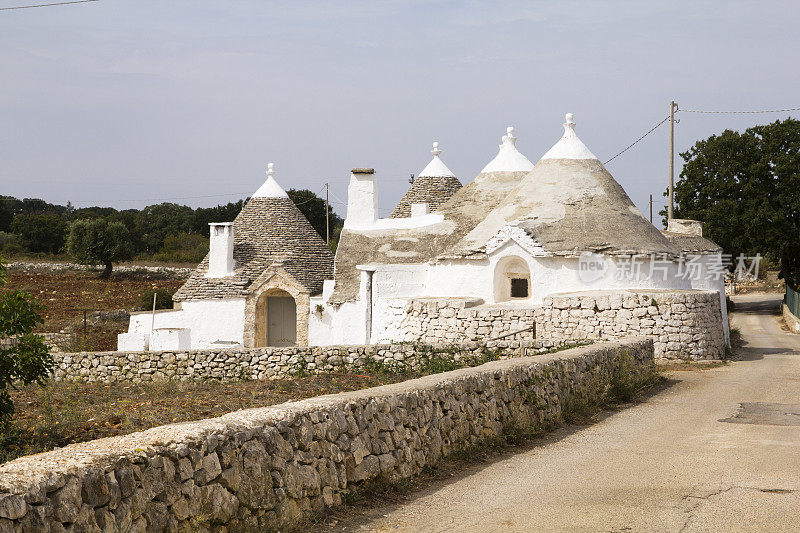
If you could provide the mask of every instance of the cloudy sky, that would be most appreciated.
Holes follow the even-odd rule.
[[[603,162],[665,117],[672,98],[684,109],[768,109],[800,106],[800,6],[795,2],[653,2],[417,1],[401,0],[270,2],[262,0],[102,0],[91,3],[0,12],[0,194],[43,198],[52,202],[130,208],[166,200],[204,207],[245,197],[262,183],[267,162],[274,161],[282,186],[318,190],[329,180],[335,201],[345,200],[349,168],[374,166],[380,181],[380,205],[386,216],[408,186],[407,177],[427,165],[431,141],[440,140],[445,162],[465,184],[494,156],[506,125],[515,125],[520,150],[534,162],[561,136],[564,113],[574,112],[579,136]],[[668,128],[663,127],[607,166],[644,213],[651,192],[661,208],[666,180]],[[698,139],[728,128],[740,129],[789,115],[706,115],[679,113],[675,147],[682,152]],[[24,5],[26,0],[0,0],[0,7]]]

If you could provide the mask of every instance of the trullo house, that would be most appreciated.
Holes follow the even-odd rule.
[[[530,324],[537,309],[551,304],[554,295],[591,293],[595,296],[670,291],[678,300],[691,290],[712,291],[713,309],[693,311],[698,317],[715,314],[716,329],[723,330],[727,339],[724,279],[718,275],[721,266],[721,249],[703,237],[701,224],[694,221],[671,220],[667,232],[656,229],[638,210],[621,186],[576,134],[573,114],[566,115],[563,136],[534,164],[518,150],[514,128],[508,127],[495,157],[464,187],[442,160],[438,143],[434,143],[433,157],[387,219],[378,218],[378,177],[372,168],[353,168],[348,186],[347,213],[335,258],[269,173],[267,181],[253,196],[232,224],[212,224],[210,253],[176,295],[177,309],[157,313],[154,318],[148,313],[132,315],[129,332],[120,336],[120,350],[255,346],[371,344],[429,339],[442,342],[462,342],[459,332],[468,331],[473,339],[487,339],[489,329],[480,322],[465,324],[479,313],[482,317],[500,317],[507,329]],[[722,331],[700,340],[668,324],[679,316],[659,317],[660,336],[665,351],[673,336],[688,336],[679,342],[716,343],[717,351],[723,338]],[[703,326],[694,325],[694,335],[703,336]],[[686,254],[692,254],[688,276]],[[560,316],[558,308],[546,316]]]
[[[128,333],[120,335],[119,346],[120,350],[145,350],[229,347],[287,346],[308,344],[308,324],[310,313],[310,298],[321,293],[323,281],[333,276],[333,256],[325,243],[275,180],[273,164],[269,163],[266,182],[255,192],[232,223],[210,224],[210,252],[175,295],[176,309],[156,312],[154,317],[148,312],[132,314]]]

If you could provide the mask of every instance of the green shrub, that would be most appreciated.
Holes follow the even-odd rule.
[[[26,255],[26,249],[20,244],[6,244],[0,247],[0,257],[5,258],[11,258]]]
[[[153,305],[154,294],[156,298],[156,310],[173,308],[173,292],[166,289],[156,288],[157,289],[147,290],[139,296],[139,303],[138,307],[142,310],[152,310]]]
[[[12,245],[20,245],[21,247],[21,242],[19,236],[13,233],[11,233],[0,231],[0,248],[4,248],[5,246]]]
[[[68,223],[56,213],[23,213],[15,216],[10,230],[19,237],[25,247],[30,251],[36,253],[40,252],[54,254],[59,252],[65,243],[68,231]]]
[[[182,232],[165,237],[162,249],[154,258],[160,261],[186,263],[197,263],[201,262],[209,250],[209,243],[207,238],[199,234]]]
[[[0,293],[0,339],[16,338],[16,342],[6,348],[0,348],[0,425],[9,422],[14,412],[14,405],[9,392],[10,388],[20,383],[24,385],[35,383],[43,385],[54,366],[54,361],[42,337],[33,333],[34,328],[44,323],[41,314],[45,307],[26,292],[18,290],[8,290]],[[6,284],[6,267],[0,262],[0,288]]]

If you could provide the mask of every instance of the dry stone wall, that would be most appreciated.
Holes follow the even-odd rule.
[[[719,294],[712,291],[631,291],[616,292],[591,291],[582,293],[568,293],[546,297],[541,308],[536,311],[537,336],[550,339],[572,339],[619,338],[627,336],[644,336],[654,339],[655,358],[678,359],[719,359],[724,357],[726,344],[723,331]]]
[[[9,269],[16,269],[31,272],[58,272],[80,270],[99,270],[98,267],[73,263],[30,262],[28,261],[13,261],[6,264]],[[153,266],[139,265],[114,265],[114,272],[119,273],[142,273],[155,274],[176,279],[185,279],[189,277],[195,268],[187,267]]]
[[[532,329],[535,325],[534,308],[519,308],[503,306],[476,306],[476,300],[455,298],[449,299],[432,299],[388,300],[380,311],[380,324],[376,329],[381,330],[379,342],[419,342],[429,344],[454,344],[466,342],[481,342],[523,330],[527,330],[512,336],[517,341],[529,341],[534,339],[536,332]]]
[[[412,344],[268,348],[139,352],[100,352],[54,353],[56,368],[53,378],[58,381],[119,382],[143,382],[163,380],[185,381],[211,379],[233,381],[246,379],[261,380],[291,376],[301,372],[312,373],[329,372],[345,368],[358,369],[370,364],[380,364],[391,368],[416,370],[430,351],[445,351],[456,359],[470,355],[477,356],[486,350],[499,350],[502,357],[524,356],[543,352],[570,342],[562,339],[523,342],[509,339],[486,344],[472,343],[455,346],[424,346]]]
[[[69,350],[74,343],[74,335],[69,333],[63,333],[47,332],[36,334],[42,337],[45,344],[49,347],[52,352],[63,352]],[[16,346],[19,342],[18,337],[8,337],[6,338],[0,338],[0,349],[7,349]]]
[[[137,433],[67,446],[51,452],[24,457],[0,466],[0,532],[113,531],[262,531],[290,527],[300,518],[340,503],[345,495],[363,483],[381,477],[396,481],[413,475],[462,447],[484,443],[512,428],[544,429],[561,418],[564,402],[577,394],[595,396],[622,367],[636,373],[649,371],[653,362],[653,341],[638,339],[609,342],[536,357],[509,359],[376,388],[308,399],[266,408],[239,411],[214,419],[164,426]]]

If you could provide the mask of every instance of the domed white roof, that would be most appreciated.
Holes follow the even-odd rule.
[[[266,171],[267,179],[262,186],[251,196],[254,198],[279,198],[284,197],[288,198],[287,194],[281,187],[274,178],[275,171],[274,168],[274,163],[268,163],[268,170]]]
[[[418,177],[456,177],[453,173],[443,162],[439,157],[442,151],[439,148],[439,144],[438,141],[433,143],[433,148],[431,151],[433,158],[423,170],[419,173]]]
[[[510,126],[507,129],[507,135],[503,136],[498,155],[483,168],[481,173],[500,172],[526,172],[532,170],[534,165],[522,154],[518,150],[515,145],[516,139],[513,134],[514,128]]]
[[[565,132],[561,139],[547,152],[542,156],[541,160],[550,159],[598,159],[577,136],[574,130],[575,123],[573,113],[567,113],[565,117],[567,121],[563,124]]]

